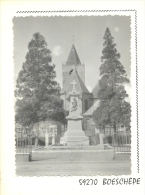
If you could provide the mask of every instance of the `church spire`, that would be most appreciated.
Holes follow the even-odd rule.
[[[79,57],[75,48],[74,44],[73,44],[71,49],[67,60],[66,65],[80,65],[81,63]]]

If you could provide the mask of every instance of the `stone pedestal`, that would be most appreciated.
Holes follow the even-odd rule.
[[[100,133],[99,135],[100,141],[100,145],[103,145],[103,136],[104,138],[103,134]]]
[[[45,147],[48,147],[49,145],[49,134],[47,133],[45,133]]]
[[[55,136],[52,136],[52,145],[55,145]]]
[[[55,144],[55,140],[57,133],[57,126],[56,125],[52,125],[51,127],[52,131],[52,143],[53,147]]]
[[[67,130],[64,135],[61,139],[61,144],[74,146],[78,146],[89,145],[89,138],[87,137],[82,129],[82,118],[84,118],[80,115],[79,106],[79,93],[76,91],[75,86],[76,82],[75,79],[72,83],[73,85],[73,89],[70,93],[69,95],[70,101],[69,116],[68,114],[67,121],[68,121]]]
[[[84,131],[82,129],[82,122],[79,118],[78,120],[68,120],[68,125],[67,130],[64,135],[61,139],[61,143],[65,145],[65,144],[71,146],[80,146],[89,145],[89,138],[86,136],[85,135]]]
[[[103,140],[104,135],[100,133],[99,135],[100,141],[100,146],[103,150],[104,148],[104,146],[103,143],[104,145]]]

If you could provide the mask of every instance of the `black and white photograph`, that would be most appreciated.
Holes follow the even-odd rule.
[[[145,155],[144,151],[145,137],[145,113],[144,104],[145,94],[144,55],[145,51],[144,42],[144,20],[144,7],[145,3],[141,0],[135,1],[61,1],[5,1],[0,2],[1,7],[0,18],[1,37],[0,52],[0,178],[0,194],[5,195],[62,195],[104,195],[108,194],[115,195],[143,195],[145,179]]]
[[[15,132],[16,154],[16,174],[21,176],[50,175],[77,175],[81,174],[90,175],[127,175],[131,173],[131,127],[130,123],[131,117],[130,90],[131,86],[130,81],[130,68],[131,64],[130,51],[130,41],[131,37],[130,26],[131,19],[130,16],[119,16],[93,16],[57,17],[13,17],[14,44],[14,79],[15,87]]]

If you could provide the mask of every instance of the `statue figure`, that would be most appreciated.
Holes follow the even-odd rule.
[[[74,96],[72,103],[71,112],[73,112],[77,110],[78,106],[76,98]]]

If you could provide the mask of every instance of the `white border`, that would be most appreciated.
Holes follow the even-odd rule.
[[[144,81],[144,44],[144,19],[143,15],[144,9],[144,3],[140,1],[124,2],[98,2],[92,1],[91,3],[86,1],[86,2],[45,2],[18,2],[2,1],[1,24],[1,84],[1,124],[1,157],[2,189],[2,194],[12,194],[16,195],[19,194],[23,195],[32,194],[70,194],[96,194],[98,193],[102,195],[107,193],[112,194],[126,194],[130,193],[135,194],[143,194],[144,176],[144,136],[144,102],[144,88],[145,90]],[[32,16],[60,15],[60,13],[38,14],[39,13],[23,14],[16,14],[16,11],[20,11],[28,10],[32,11],[39,10],[37,11],[44,10],[103,10],[128,10],[132,9],[137,11],[138,27],[137,29],[138,57],[139,95],[139,141],[140,151],[139,149],[140,157],[140,173],[137,173],[137,164],[136,157],[137,159],[136,120],[136,78],[136,74],[135,70],[136,66],[135,41],[135,31],[133,30],[135,27],[135,23],[134,12],[93,12],[95,13],[89,12],[84,13],[80,12],[70,13],[61,13],[62,16],[69,15],[73,16],[78,15],[127,15],[131,15],[132,20],[131,27],[132,31],[131,50],[132,57],[131,66],[131,76],[132,92],[131,105],[133,105],[132,114],[132,133],[133,131],[132,140],[132,175],[127,177],[141,177],[141,185],[131,186],[102,186],[102,176],[88,177],[87,178],[96,178],[100,181],[97,186],[79,186],[78,178],[86,178],[80,176],[76,177],[15,177],[14,136],[14,114],[13,109],[14,103],[12,98],[13,96],[13,45],[12,18],[15,16]],[[110,176],[105,178],[111,178]]]

